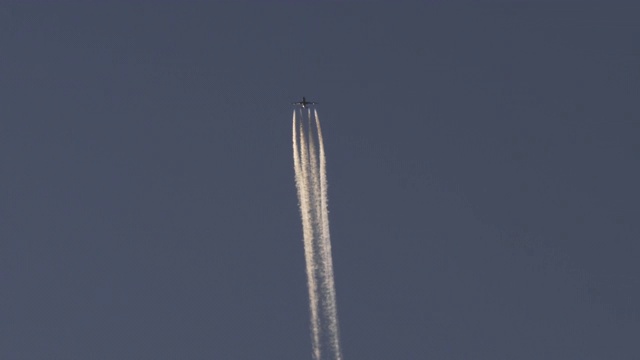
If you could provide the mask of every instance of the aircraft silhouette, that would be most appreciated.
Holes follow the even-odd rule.
[[[308,104],[309,105],[314,105],[318,103],[316,102],[306,101],[306,98],[304,97],[303,96],[302,101],[298,102],[291,103],[294,105],[300,105],[303,107],[301,108],[306,108]]]

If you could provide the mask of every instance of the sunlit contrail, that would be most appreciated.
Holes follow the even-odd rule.
[[[293,117],[293,153],[296,184],[302,221],[304,246],[308,284],[310,307],[312,347],[314,360],[320,360],[320,325],[318,317],[318,310],[319,304],[317,295],[319,291],[316,280],[316,274],[317,268],[315,261],[313,247],[313,231],[311,221],[311,210],[309,202],[307,179],[306,161],[301,161],[300,149],[298,145],[298,133],[301,139],[301,147],[305,149],[304,129],[303,131],[302,122],[297,130],[296,114],[294,110]],[[306,158],[306,152],[303,150],[302,158]]]
[[[310,303],[312,342],[313,356],[314,360],[341,360],[338,331],[337,309],[334,282],[329,229],[326,169],[326,160],[319,118],[315,109],[313,114],[309,108],[307,113],[301,110],[299,114],[301,118],[298,125],[295,110],[293,116],[293,151],[295,175],[303,227],[303,233]],[[307,125],[306,130],[304,124],[306,115]],[[315,136],[317,139],[318,149],[316,145]]]
[[[326,174],[326,159],[320,122],[317,111],[314,109],[319,148],[319,154],[320,162],[319,167],[320,181],[320,211],[322,227],[321,231],[322,235],[322,241],[321,245],[323,254],[321,263],[325,272],[323,287],[326,291],[325,293],[327,306],[328,320],[328,325],[330,333],[330,345],[337,358],[341,358],[339,343],[339,332],[336,300],[334,279],[330,237],[328,213],[328,184]]]

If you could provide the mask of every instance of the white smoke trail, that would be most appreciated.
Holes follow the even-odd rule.
[[[320,197],[320,210],[322,227],[321,231],[322,235],[321,239],[322,255],[322,264],[325,275],[323,279],[325,282],[323,287],[326,291],[326,298],[328,318],[328,324],[330,335],[330,345],[337,359],[341,359],[341,354],[339,344],[339,332],[334,278],[330,237],[328,211],[328,184],[326,174],[326,159],[320,122],[317,111],[314,109],[319,148],[320,168]]]
[[[303,228],[303,235],[309,298],[310,304],[312,341],[313,359],[320,360],[320,324],[318,314],[319,300],[317,295],[319,291],[316,280],[316,276],[317,266],[316,267],[313,247],[313,231],[311,221],[311,210],[309,201],[307,180],[305,174],[307,172],[305,166],[302,162],[297,140],[299,134],[301,141],[301,147],[305,149],[304,140],[304,131],[301,123],[298,131],[296,120],[296,115],[294,110],[293,117],[293,153],[296,184],[298,195]],[[303,159],[305,156],[303,149]]]
[[[313,359],[341,360],[341,354],[339,344],[337,312],[329,229],[326,169],[326,160],[319,119],[316,110],[313,114],[309,108],[307,112],[307,129],[304,128],[304,112],[300,109],[301,122],[297,125],[295,110],[293,117],[293,152],[295,173],[303,227],[303,233],[310,302]],[[317,135],[318,150],[314,140]],[[315,134],[312,128],[315,124]],[[310,121],[315,117],[315,122]]]

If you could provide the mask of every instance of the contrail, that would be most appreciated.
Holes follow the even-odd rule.
[[[306,114],[302,109],[299,113],[300,122],[297,121],[296,112],[293,113],[293,151],[295,176],[303,228],[303,233],[310,305],[312,347],[314,360],[341,360],[342,356],[340,351],[336,301],[331,252],[328,213],[327,180],[326,175],[326,160],[319,118],[315,109],[313,114],[309,108]],[[307,124],[306,129],[304,125],[305,114]],[[318,149],[314,139],[317,137]]]
[[[312,346],[314,360],[320,360],[320,347],[319,343],[320,329],[320,325],[318,317],[318,299],[317,295],[319,290],[316,281],[316,271],[317,267],[315,263],[313,247],[313,231],[311,221],[311,211],[309,201],[307,180],[306,173],[306,160],[304,165],[300,159],[301,155],[297,140],[298,132],[301,139],[301,147],[305,149],[304,138],[304,131],[301,122],[299,130],[297,129],[295,110],[293,116],[293,151],[295,175],[296,184],[302,221],[304,246],[305,255],[311,318]],[[307,153],[303,153],[303,159]]]
[[[326,159],[320,122],[317,111],[314,109],[319,148],[320,168],[320,210],[322,227],[321,231],[322,235],[322,241],[321,245],[323,254],[322,259],[325,274],[323,288],[326,289],[328,319],[329,321],[328,325],[330,333],[330,345],[338,360],[341,358],[341,354],[339,344],[339,332],[335,289],[332,258],[328,214],[328,184],[326,174]]]

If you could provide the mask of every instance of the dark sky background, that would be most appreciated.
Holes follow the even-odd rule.
[[[291,146],[291,103],[304,96],[317,102],[327,147],[331,230],[344,359],[640,359],[639,165],[640,149],[640,7],[630,2],[525,1],[435,2],[419,4],[339,3],[222,4],[163,2],[65,2],[4,2],[0,14],[0,359],[310,359],[309,317],[301,228],[293,178]]]

